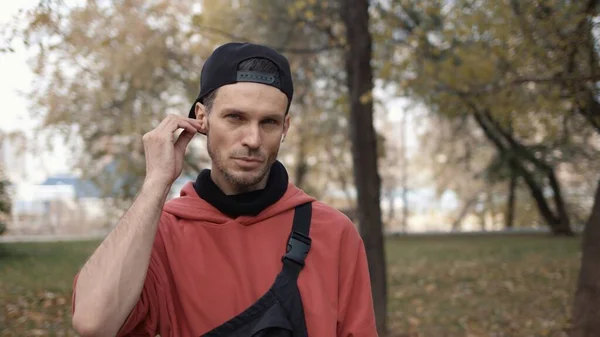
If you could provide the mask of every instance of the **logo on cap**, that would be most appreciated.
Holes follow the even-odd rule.
[[[278,78],[270,74],[260,72],[250,71],[237,71],[237,82],[256,82],[271,85],[279,86],[280,83]]]

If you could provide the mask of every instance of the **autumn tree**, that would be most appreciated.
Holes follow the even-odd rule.
[[[201,12],[194,12],[195,6],[157,0],[142,4],[138,2],[88,3],[72,6],[56,1],[45,1],[22,17],[28,24],[21,36],[28,45],[38,49],[34,71],[39,80],[31,94],[36,117],[42,121],[39,129],[50,129],[62,134],[67,143],[74,144],[77,162],[73,165],[106,189],[104,193],[125,199],[132,198],[143,176],[143,156],[140,138],[143,130],[149,129],[168,113],[182,113],[198,91],[197,77],[204,57],[216,46],[227,41],[238,40],[267,44],[288,55],[296,80],[297,94],[291,110],[297,125],[284,145],[283,159],[292,166],[292,176],[300,186],[320,198],[327,191],[342,191],[349,204],[353,204],[351,173],[350,143],[347,133],[347,101],[339,89],[343,84],[343,67],[337,61],[341,54],[341,30],[331,25],[331,13],[337,14],[337,2],[298,2],[276,1],[269,3],[257,1],[204,1]],[[208,158],[199,156],[197,151],[189,151],[186,160],[186,172],[196,172],[208,163]],[[226,16],[233,20],[220,20]],[[332,165],[320,165],[327,161]]]
[[[598,70],[597,41],[593,33],[593,21],[598,9],[598,0],[575,2],[557,0],[525,2],[510,1],[482,2],[461,1],[444,4],[433,2],[394,1],[386,7],[381,5],[379,16],[393,25],[391,35],[394,46],[380,49],[393,56],[387,58],[396,68],[388,67],[407,94],[423,102],[432,110],[450,117],[466,117],[472,120],[496,149],[498,158],[496,166],[508,172],[505,176],[512,181],[521,180],[528,188],[548,226],[557,234],[572,234],[568,205],[565,201],[563,186],[558,178],[558,170],[577,169],[572,164],[597,157],[597,143],[600,118],[597,87]],[[599,304],[600,275],[594,265],[598,264],[600,233],[598,219],[600,204],[597,193],[584,232],[582,266],[573,316],[572,336],[594,336],[600,333]]]
[[[450,117],[467,117],[473,120],[496,150],[501,161],[496,161],[495,166],[505,172],[512,170],[516,174],[503,176],[516,182],[520,176],[536,203],[540,213],[554,233],[572,235],[571,222],[562,187],[557,177],[557,167],[566,162],[573,162],[573,156],[567,159],[565,155],[575,148],[572,143],[560,141],[574,139],[567,135],[582,125],[581,118],[571,118],[564,100],[554,89],[542,87],[522,87],[524,77],[511,69],[523,69],[531,72],[528,67],[539,66],[533,59],[540,48],[533,46],[529,49],[512,36],[519,36],[518,25],[506,25],[514,19],[509,3],[485,3],[475,6],[458,3],[443,6],[436,2],[391,2],[388,8],[380,5],[377,12],[381,22],[389,22],[393,45],[380,47],[379,52],[387,56],[380,69],[400,84],[401,92],[423,102],[431,109]],[[591,141],[589,129],[583,128],[583,143]],[[552,195],[547,196],[541,191],[552,190]],[[387,34],[387,30],[381,29],[381,34]],[[555,150],[558,144],[563,151]],[[566,122],[570,129],[563,128]],[[558,119],[554,116],[565,116]]]
[[[37,50],[33,69],[37,80],[30,94],[35,118],[41,120],[40,129],[50,129],[63,135],[68,144],[74,144],[77,161],[74,166],[105,189],[107,195],[127,200],[134,196],[142,180],[145,166],[141,136],[169,113],[183,114],[193,97],[197,94],[199,66],[213,48],[200,37],[194,35],[180,22],[193,11],[193,5],[156,0],[148,2],[135,1],[91,2],[70,6],[62,2],[48,1],[25,13],[23,19],[27,24],[20,36],[26,44]],[[188,151],[186,171],[198,171],[208,161],[195,151]]]
[[[382,204],[387,204],[387,213],[384,217],[384,222],[388,228],[399,223],[402,230],[406,231],[409,217],[408,196],[409,184],[408,179],[410,166],[410,162],[407,149],[406,125],[407,119],[407,112],[402,112],[402,119],[398,122],[391,121],[388,116],[383,116],[383,125],[380,129],[381,134],[377,142],[380,153],[378,155],[379,160],[378,164],[378,168],[381,178],[381,190]],[[402,211],[397,215],[395,205],[398,200],[402,202]],[[416,185],[411,182],[410,186]]]
[[[501,187],[502,183],[496,183],[495,174],[489,164],[494,159],[495,149],[487,143],[484,134],[467,118],[448,118],[439,114],[430,113],[424,127],[424,131],[419,135],[420,151],[421,155],[411,160],[425,171],[429,171],[430,180],[435,182],[437,196],[441,197],[446,191],[451,191],[456,198],[458,203],[456,210],[451,213],[451,229],[460,230],[465,219],[469,214],[478,213],[482,219],[495,217],[492,211],[501,207],[499,203],[505,194]],[[494,193],[494,205],[486,204],[486,196],[491,189]]]
[[[62,134],[78,156],[74,166],[106,189],[105,193],[128,199],[134,195],[143,175],[143,156],[141,152],[140,131],[149,129],[168,112],[181,113],[198,92],[197,76],[204,57],[217,45],[233,39],[267,44],[286,54],[290,59],[298,90],[291,110],[297,125],[284,145],[282,159],[292,167],[291,175],[298,185],[318,197],[327,197],[326,191],[341,191],[349,205],[354,204],[350,147],[347,131],[347,101],[340,89],[344,86],[342,65],[337,61],[341,56],[342,23],[335,24],[338,11],[337,1],[316,2],[204,1],[200,12],[193,6],[157,0],[143,4],[137,2],[87,3],[72,7],[57,1],[45,1],[22,18],[29,24],[21,34],[27,44],[37,49],[35,73],[40,80],[31,94],[37,118],[43,120],[40,129],[51,129]],[[189,151],[186,162],[186,173],[197,171],[208,162],[208,158],[199,156],[199,151]],[[327,161],[332,165],[320,165]],[[221,20],[222,16],[232,20]]]

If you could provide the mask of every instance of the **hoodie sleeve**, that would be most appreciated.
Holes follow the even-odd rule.
[[[370,277],[364,244],[362,239],[353,225],[346,229],[341,242],[339,273],[340,281],[338,298],[339,302],[337,337],[376,337],[377,335],[371,288]]]

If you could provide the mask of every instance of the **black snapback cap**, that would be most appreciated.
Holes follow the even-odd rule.
[[[196,118],[195,113],[195,106],[197,102],[203,103],[204,98],[212,92],[222,86],[239,82],[255,82],[273,86],[281,90],[288,97],[288,104],[286,114],[289,109],[293,95],[293,85],[289,63],[286,57],[270,47],[251,43],[233,42],[218,46],[205,62],[202,68],[200,82],[200,92],[192,106],[189,113],[189,118]],[[277,66],[279,74],[275,76],[271,74],[253,71],[239,71],[238,67],[240,63],[251,58],[261,58],[269,60]]]

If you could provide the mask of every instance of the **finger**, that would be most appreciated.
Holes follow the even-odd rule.
[[[173,132],[180,128],[184,128],[180,124],[180,122],[187,122],[195,128],[201,127],[201,122],[196,119],[190,118],[185,117],[173,114],[169,114],[167,118],[163,119],[163,120],[156,129],[163,130],[169,130],[166,132]]]
[[[202,122],[196,119],[189,118],[185,118],[178,116],[177,120],[189,123],[191,125],[195,128],[198,129],[202,127]]]
[[[185,120],[187,120],[193,123],[196,123],[201,124],[201,121],[199,119],[193,118],[185,118]]]
[[[190,132],[194,133],[198,131],[199,126],[194,125],[188,121],[181,119],[173,119],[172,121],[164,126],[163,132],[167,132],[172,134],[176,131],[180,129],[183,129],[189,132]]]
[[[187,146],[196,133],[195,131],[190,132],[186,130],[184,130],[179,136],[174,145],[176,150],[182,153],[185,153],[185,148],[186,150]]]
[[[203,125],[202,121],[195,119],[188,119],[188,121],[198,129],[199,132],[202,129]]]
[[[171,123],[174,117],[174,115],[172,114],[168,114],[168,116],[162,120],[159,124],[155,129],[157,130],[161,130],[165,129],[165,127]]]

